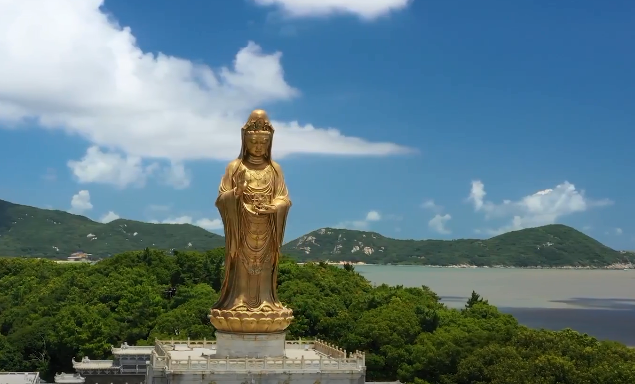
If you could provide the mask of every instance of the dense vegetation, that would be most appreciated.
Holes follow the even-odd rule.
[[[300,261],[317,261],[321,260],[363,262],[377,264],[407,264],[440,265],[444,266],[466,264],[478,266],[543,266],[547,267],[566,266],[605,266],[617,263],[627,263],[635,260],[635,254],[617,251],[605,246],[592,238],[568,226],[555,224],[506,233],[486,240],[473,239],[445,240],[400,240],[388,238],[376,233],[342,229],[325,228],[315,231],[289,242],[283,247],[283,251]]]
[[[0,256],[19,256],[57,258],[67,258],[71,253],[81,250],[99,257],[104,257],[123,252],[148,247],[163,249],[182,249],[203,250],[224,246],[224,238],[198,227],[187,224],[153,224],[121,219],[106,224],[95,222],[86,217],[56,210],[49,210],[20,205],[0,200]]]
[[[294,309],[296,318],[289,330],[289,338],[323,338],[349,350],[367,350],[368,380],[400,380],[411,383],[468,384],[536,384],[559,383],[582,384],[635,384],[635,351],[615,342],[603,342],[570,330],[559,331],[533,330],[520,326],[512,316],[501,313],[476,294],[467,302],[464,310],[449,309],[439,303],[439,298],[426,287],[412,288],[383,286],[374,287],[350,266],[339,268],[320,263],[301,266],[285,258],[280,265],[279,291],[281,300]],[[0,258],[0,370],[27,371],[41,370],[48,379],[56,372],[71,371],[71,357],[107,358],[111,344],[130,343],[150,343],[156,338],[213,338],[214,332],[206,316],[220,288],[223,265],[223,250],[218,249],[207,252],[177,252],[174,256],[150,250],[120,254],[94,265],[60,264],[40,259]],[[166,295],[170,287],[176,287],[175,295]]]

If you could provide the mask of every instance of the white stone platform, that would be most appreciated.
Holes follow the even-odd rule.
[[[277,357],[282,358],[285,354],[285,344],[286,332],[244,334],[246,333],[232,333],[216,331],[216,358],[270,358]]]
[[[217,384],[278,384],[283,382],[289,384],[298,383],[313,384],[317,381],[323,384],[333,383],[344,384],[365,384],[365,355],[358,351],[350,353],[322,341],[284,341],[284,355],[275,357],[251,357],[231,358],[221,351],[226,357],[217,354],[218,347],[224,343],[219,339],[218,343],[214,341],[184,341],[156,341],[149,365],[146,384],[196,384],[213,382]]]

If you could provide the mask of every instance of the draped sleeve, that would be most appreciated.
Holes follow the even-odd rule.
[[[241,161],[237,159],[229,163],[221,180],[218,196],[215,204],[218,209],[223,222],[225,238],[225,271],[227,275],[229,273],[231,264],[237,257],[239,239],[240,223],[239,206],[241,202],[241,197],[235,196],[234,189],[236,184],[234,179],[236,172],[240,165]],[[226,275],[224,285],[228,280]]]
[[[274,219],[275,232],[275,238],[277,250],[282,246],[288,213],[291,206],[292,205],[281,167],[277,163],[272,161],[272,166],[274,170],[275,178],[275,182],[274,197],[271,203],[277,207]]]

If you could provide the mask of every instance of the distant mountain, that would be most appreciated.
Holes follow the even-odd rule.
[[[446,240],[400,240],[385,237],[377,233],[342,229],[325,228],[314,231],[284,245],[283,252],[301,261],[345,261],[384,264],[458,265],[465,264],[480,266],[604,266],[616,263],[635,262],[635,255],[613,250],[581,232],[564,225],[555,224],[506,233],[486,240],[472,239]]]
[[[562,225],[548,225],[508,233],[485,240],[471,239],[449,240],[401,240],[385,237],[377,233],[342,229],[324,228],[311,232],[284,245],[282,251],[300,261],[347,261],[380,264],[468,265],[485,266],[503,265],[513,266],[604,266],[616,263],[635,262],[635,254],[611,249],[588,236],[570,227]],[[49,210],[15,204],[0,200],[0,256],[22,256],[56,258],[64,258],[79,250],[101,257],[144,248],[206,250],[224,246],[224,237],[209,232],[199,227],[187,224],[154,224],[121,219],[105,224],[94,221],[86,217],[56,210]]]
[[[187,224],[153,224],[121,219],[105,224],[94,221],[82,216],[56,210],[49,210],[15,204],[0,200],[0,256],[23,256],[57,258],[65,258],[75,251],[81,250],[99,257],[103,257],[131,250],[137,250],[145,248],[206,250],[224,246],[224,237],[209,232],[199,227]]]

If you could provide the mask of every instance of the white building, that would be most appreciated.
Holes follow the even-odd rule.
[[[153,346],[129,346],[126,342],[118,348],[112,347],[113,360],[92,360],[86,356],[80,361],[72,361],[73,367],[78,374],[85,378],[85,384],[141,384],[145,383],[145,377],[147,369],[146,365],[150,358],[151,354],[155,347]]]
[[[284,353],[281,357],[241,358],[217,357],[217,342],[204,340],[194,341],[157,341],[149,365],[145,384],[205,384],[209,383],[224,384],[264,384],[293,383],[312,384],[316,383],[365,384],[365,354],[358,351],[350,353],[322,341],[284,341]]]
[[[241,347],[240,342],[236,343],[226,339],[220,347],[216,340],[157,340],[154,346],[130,346],[125,343],[120,348],[112,348],[114,360],[92,360],[86,357],[78,362],[73,360],[73,367],[78,373],[75,379],[68,377],[64,384],[263,384],[295,383],[310,384],[365,384],[366,369],[364,353],[357,351],[350,353],[320,340],[310,341],[287,341],[280,339],[279,344],[281,352],[273,357],[264,355],[276,350],[276,340],[262,341],[263,334],[258,341],[247,341],[241,346],[257,353],[251,357],[229,357],[227,351],[231,350],[234,355]],[[85,379],[85,383],[76,381],[77,377]]]
[[[59,373],[61,374],[56,374],[54,378],[54,382],[57,384],[84,384],[86,379],[79,374]]]
[[[0,384],[40,384],[41,380],[38,372],[0,372]]]

